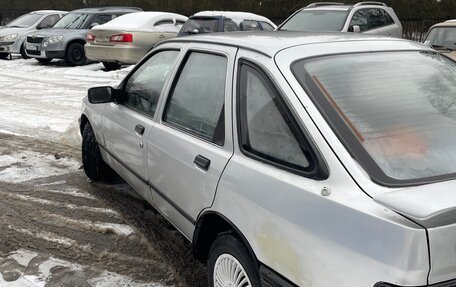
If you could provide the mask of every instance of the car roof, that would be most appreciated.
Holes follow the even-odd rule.
[[[64,14],[68,13],[68,11],[52,10],[36,10],[38,11],[34,11],[30,13],[43,14],[48,14],[57,13]]]
[[[91,13],[110,12],[133,12],[144,11],[140,8],[134,7],[111,6],[109,7],[100,7],[84,8],[71,11],[72,12],[87,13]]]
[[[433,25],[432,28],[437,27],[456,27],[456,20],[449,20],[444,22],[443,22]]]
[[[218,44],[237,47],[255,51],[265,55],[271,57],[282,50],[293,47],[305,45],[330,43],[339,42],[357,42],[380,41],[387,43],[403,43],[403,46],[415,49],[431,50],[430,48],[418,43],[407,40],[396,38],[383,36],[352,33],[330,32],[320,33],[306,32],[274,31],[264,31],[262,32],[238,32],[201,34],[169,40],[161,43],[178,42],[199,42],[211,44]]]
[[[196,13],[192,16],[190,18],[194,17],[198,18],[203,17],[223,17],[233,19],[243,19],[247,20],[262,21],[269,22],[271,21],[267,18],[263,16],[252,13],[246,12],[224,11],[202,11],[197,13]]]

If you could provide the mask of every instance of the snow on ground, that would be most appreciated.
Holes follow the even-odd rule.
[[[27,60],[19,59],[9,61],[0,61],[0,95],[2,99],[0,119],[0,131],[4,133],[24,135],[41,138],[50,139],[72,145],[79,145],[79,139],[77,125],[80,114],[81,102],[90,87],[107,85],[116,86],[134,66],[130,66],[117,71],[105,72],[102,64],[98,63],[79,67],[67,67],[62,62],[54,61],[48,65],[43,65],[32,59]]]
[[[52,257],[47,258],[35,252],[24,249],[21,249],[10,253],[6,258],[0,258],[0,262],[14,267],[9,269],[6,276],[8,280],[4,279],[5,276],[0,276],[0,286],[5,287],[45,287],[47,282],[51,281],[54,276],[59,276],[64,272],[68,279],[67,283],[71,284],[71,277],[77,278],[80,277],[89,277],[83,273],[87,273],[87,267]],[[157,287],[164,286],[156,283],[138,283],[125,276],[113,272],[104,271],[91,278],[86,281],[90,286],[97,287],[119,287],[124,286],[147,287]],[[39,263],[36,274],[28,274],[27,269],[30,265],[35,265],[34,261]],[[18,278],[12,282],[11,278]]]
[[[0,155],[0,181],[12,183],[18,183],[42,177],[55,176],[74,172],[79,169],[80,163],[74,159],[64,158],[56,159],[54,155],[47,155],[30,151],[13,153],[12,155]]]

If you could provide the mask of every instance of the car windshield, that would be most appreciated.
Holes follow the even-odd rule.
[[[65,16],[53,26],[53,28],[70,29],[80,29],[85,24],[88,19],[90,15],[88,14],[74,13],[70,13]]]
[[[425,41],[425,43],[431,46],[436,49],[441,49],[456,50],[456,26],[452,27],[434,27],[429,33]]]
[[[310,10],[304,9],[296,14],[285,23],[279,30],[296,31],[319,31],[334,32],[341,31],[343,27],[349,11],[339,10],[316,10],[312,9]]]
[[[427,52],[384,52],[333,56],[299,61],[293,67],[293,72],[332,126],[335,132],[351,153],[378,183],[388,185],[407,185],[433,181],[454,177],[456,170],[456,63],[437,53]]]
[[[35,13],[31,13],[22,16],[14,20],[8,24],[7,23],[6,27],[10,27],[27,28],[32,26],[44,15]]]
[[[189,19],[182,27],[180,32],[193,34],[191,33],[202,33],[217,32],[217,30],[218,20],[209,18],[210,19],[204,19],[196,18],[194,19]]]

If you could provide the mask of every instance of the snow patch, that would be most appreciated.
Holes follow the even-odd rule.
[[[129,286],[134,287],[132,286],[139,287],[160,287],[165,285],[157,283],[137,283],[133,281],[128,277],[121,275],[112,272],[104,271],[99,277],[88,280],[89,284],[95,287],[122,287]]]
[[[25,152],[18,153],[11,155],[6,155],[0,156],[0,167],[7,167],[0,171],[0,181],[12,183],[18,183],[43,177],[57,176],[78,171],[80,164],[79,162],[73,159],[62,157],[64,158],[57,159],[52,155],[41,154],[36,152],[27,151]]]

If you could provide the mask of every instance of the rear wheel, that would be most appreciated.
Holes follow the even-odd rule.
[[[26,53],[25,48],[25,44],[23,44],[20,49],[20,53],[23,59],[29,59],[28,55]]]
[[[9,55],[9,53],[0,53],[0,59],[2,60],[7,59],[7,58]]]
[[[46,64],[51,62],[53,60],[49,58],[36,58],[36,59],[39,63]]]
[[[117,70],[122,66],[118,63],[114,62],[102,62],[102,63],[106,69],[106,70],[110,71],[115,70]]]
[[[82,44],[78,43],[72,43],[67,49],[65,58],[66,62],[72,66],[77,66],[84,65],[87,61],[87,59],[85,55],[84,47]]]
[[[82,157],[83,167],[84,171],[88,178],[95,181],[103,180],[109,180],[115,177],[116,173],[105,163],[101,155],[99,146],[96,140],[95,135],[91,126],[88,122],[84,127],[82,143]]]
[[[227,286],[238,287],[261,287],[259,276],[258,265],[250,255],[247,249],[235,236],[230,233],[223,233],[218,236],[212,245],[209,252],[208,267],[208,279],[210,287],[223,287]]]

